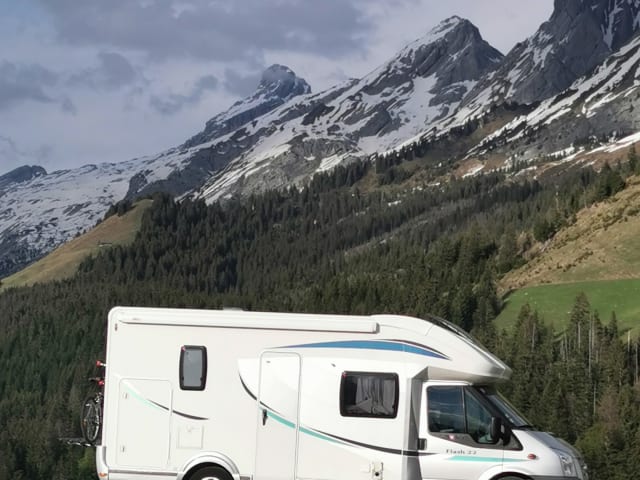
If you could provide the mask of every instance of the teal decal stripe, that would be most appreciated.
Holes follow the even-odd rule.
[[[300,426],[299,431],[303,433],[314,437],[323,440],[329,441],[335,443],[344,444],[344,442],[341,442],[335,439],[306,428]],[[292,422],[270,411],[267,412],[268,417],[273,419],[278,422],[290,428],[295,428],[295,424]]]
[[[331,442],[335,444],[353,447],[361,447],[398,455],[415,456],[432,455],[428,453],[422,453],[415,451],[407,451],[371,445],[335,436],[300,426],[299,431],[307,435],[323,440]],[[270,410],[267,410],[267,416],[272,419],[285,426],[291,428],[295,428],[295,424]]]
[[[500,457],[491,457],[473,456],[469,456],[458,455],[447,458],[451,461],[476,462],[483,462],[500,463],[519,462],[526,461],[519,459],[504,459]]]
[[[147,399],[142,396],[130,386],[126,384],[125,382],[124,387],[131,396],[142,403],[143,403],[156,409],[165,410],[163,407]]]

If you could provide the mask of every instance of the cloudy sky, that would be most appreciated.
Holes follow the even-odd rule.
[[[179,144],[202,129],[206,120],[256,88],[262,70],[273,63],[284,64],[306,79],[314,91],[319,91],[349,77],[360,77],[394,55],[404,44],[419,38],[440,21],[455,14],[475,22],[486,40],[505,54],[517,42],[531,35],[551,14],[553,0],[123,0],[0,0],[0,174],[24,164],[38,164],[50,171],[92,163],[115,162],[158,152]]]

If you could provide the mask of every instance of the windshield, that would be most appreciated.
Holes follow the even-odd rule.
[[[506,420],[510,422],[513,428],[533,428],[528,420],[498,392],[495,389],[486,387],[478,387],[477,390],[481,392],[486,399],[503,415]]]

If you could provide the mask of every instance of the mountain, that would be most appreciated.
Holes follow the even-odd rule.
[[[40,176],[46,175],[46,171],[44,168],[37,166],[21,166],[1,176],[0,177],[0,197],[5,193],[3,192],[10,190],[20,184]]]
[[[640,123],[635,112],[640,105],[640,40],[636,33],[640,20],[640,0],[558,0],[551,18],[531,37],[518,45],[504,57],[486,42],[472,23],[459,17],[450,17],[363,78],[348,80],[320,93],[312,93],[309,84],[287,67],[275,64],[265,70],[255,92],[210,119],[201,131],[179,146],[161,153],[116,164],[88,165],[78,169],[48,173],[38,167],[25,167],[0,177],[0,277],[10,274],[97,222],[110,205],[122,199],[133,199],[160,191],[179,197],[203,198],[208,202],[305,183],[316,174],[361,159],[392,152],[425,160],[422,165],[439,165],[439,175],[467,175],[533,163],[539,166],[592,161],[587,154],[601,154],[600,149],[609,148],[611,155],[635,142]]]
[[[274,65],[266,69],[255,93],[209,121],[203,131],[179,147],[173,148],[154,156],[147,156],[115,164],[86,165],[79,168],[48,173],[40,167],[21,167],[0,177],[0,278],[13,273],[100,221],[110,205],[126,198],[136,198],[158,191],[181,195],[201,185],[211,173],[243,149],[243,144],[230,137],[240,127],[271,111],[297,95],[310,93],[310,86],[285,66]],[[215,148],[206,148],[215,142]]]
[[[212,200],[238,193],[246,193],[305,182],[314,173],[397,146],[403,141],[422,132],[433,123],[450,115],[482,76],[496,68],[502,60],[502,55],[482,38],[477,28],[467,20],[452,17],[442,22],[423,37],[408,45],[391,59],[361,79],[349,82],[312,96],[302,96],[264,116],[256,124],[237,131],[248,138],[253,138],[257,132],[263,132],[262,138],[211,178],[200,192],[201,197]]]
[[[493,105],[508,102],[522,104],[533,104],[562,92],[576,80],[586,74],[629,41],[635,35],[640,25],[640,0],[555,0],[553,12],[549,20],[542,24],[534,35],[515,46],[507,55],[497,70],[482,79],[463,101],[463,108],[456,118],[463,121],[471,115],[476,115]]]
[[[171,151],[157,157],[146,157],[116,164],[87,165],[77,169],[48,172],[39,167],[20,168],[0,177],[0,278],[22,268],[54,248],[81,233],[101,219],[109,206],[123,198],[136,182],[151,181],[165,177],[172,171],[179,168],[188,154]]]
[[[478,158],[501,157],[507,166],[517,161],[529,162],[546,155],[548,161],[592,161],[594,154],[612,161],[625,154],[629,146],[640,140],[640,117],[636,114],[640,106],[640,36],[637,36],[608,58],[588,75],[578,79],[562,93],[542,101],[538,106],[524,115],[518,116],[487,136],[467,152],[468,156]]]
[[[285,66],[274,64],[264,71],[256,91],[251,95],[233,104],[228,110],[217,115],[207,121],[204,130],[185,142],[184,147],[190,147],[199,145],[215,140],[248,124],[283,104],[295,96],[311,93],[311,88],[305,80],[296,76],[292,70]]]
[[[224,168],[235,158],[250,148],[261,139],[272,134],[272,129],[257,128],[248,134],[248,130],[255,126],[259,120],[297,96],[310,94],[311,88],[305,80],[296,76],[288,67],[276,64],[269,67],[263,72],[259,85],[253,94],[233,104],[230,108],[207,121],[203,131],[197,134],[169,153],[178,152],[189,159],[162,179],[151,181],[142,174],[137,177],[126,194],[127,198],[134,198],[158,191],[166,192],[179,196],[199,188],[211,174]]]
[[[497,67],[503,56],[483,40],[475,26],[457,16],[444,21],[423,37],[407,46],[394,57],[360,80],[350,80],[320,93],[312,94],[308,83],[284,65],[273,65],[265,70],[255,92],[209,120],[202,131],[179,146],[159,154],[116,164],[88,165],[78,169],[55,172],[21,173],[23,182],[16,182],[18,173],[12,172],[6,181],[5,194],[0,201],[0,277],[17,270],[97,222],[110,205],[124,198],[132,199],[162,190],[176,196],[192,195],[210,200],[303,183],[314,174],[394,146],[454,111],[464,96],[483,75]]]

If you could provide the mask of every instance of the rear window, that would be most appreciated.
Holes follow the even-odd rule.
[[[196,346],[186,345],[181,347],[180,360],[180,388],[183,390],[204,390],[206,385],[207,367],[207,354],[206,347],[202,346]]]
[[[343,372],[340,391],[340,411],[342,416],[385,418],[395,418],[397,414],[399,388],[398,375],[393,373],[359,372]]]

